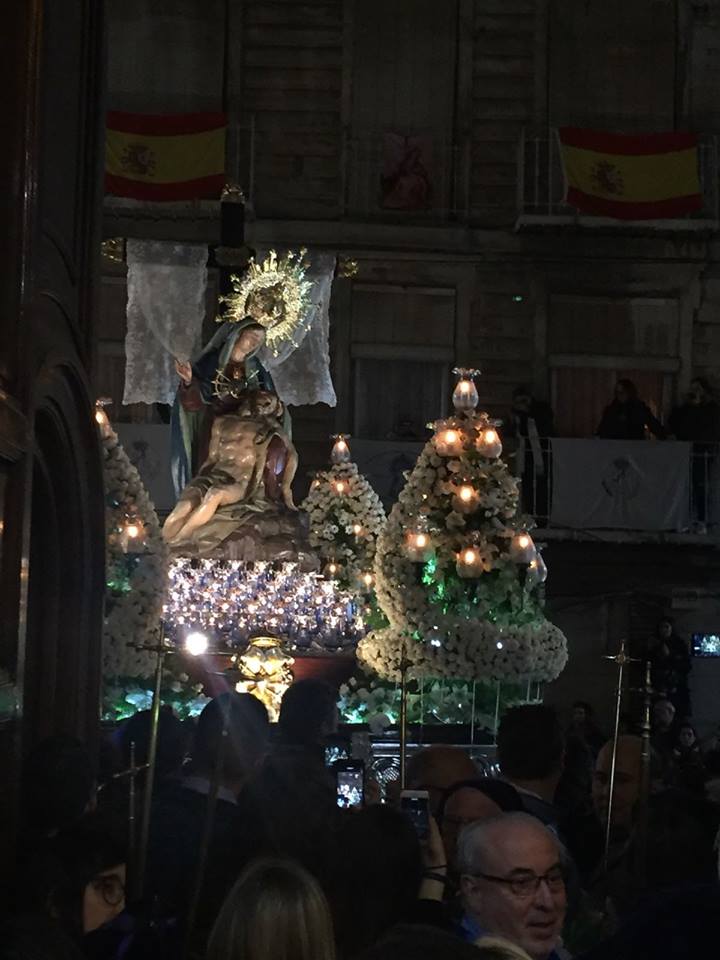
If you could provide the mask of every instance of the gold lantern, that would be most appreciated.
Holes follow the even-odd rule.
[[[246,650],[238,659],[238,665],[242,678],[236,685],[237,692],[253,694],[266,706],[272,723],[278,719],[282,696],[293,679],[291,670],[294,660],[282,650],[280,638],[270,635],[261,635],[251,638]]]

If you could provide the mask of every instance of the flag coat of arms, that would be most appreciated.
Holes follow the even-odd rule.
[[[698,171],[697,138],[695,134],[682,132],[629,135],[561,126],[558,131],[566,183],[566,202],[582,212],[619,219],[639,220],[678,217],[702,208],[703,202]]]
[[[157,116],[112,111],[107,113],[105,176],[106,192],[117,196],[149,201],[175,201],[218,198],[225,183],[225,143],[227,119],[224,113],[206,113]]]

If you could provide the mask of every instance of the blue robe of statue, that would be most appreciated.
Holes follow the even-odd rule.
[[[171,420],[171,471],[176,498],[178,497],[202,463],[204,455],[200,448],[209,436],[215,405],[219,402],[214,393],[214,381],[219,371],[226,369],[239,336],[246,327],[256,323],[251,317],[239,323],[225,321],[192,364],[193,378],[189,385],[180,384],[173,406]],[[247,388],[275,392],[272,379],[255,354],[249,354],[244,361]]]

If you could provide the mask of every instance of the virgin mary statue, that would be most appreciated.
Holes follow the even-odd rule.
[[[289,418],[258,355],[264,346],[271,350],[292,334],[308,304],[309,283],[305,281],[302,255],[287,254],[281,261],[273,254],[259,266],[253,263],[243,281],[234,278],[234,293],[227,299],[226,321],[194,362],[176,361],[181,382],[173,412],[173,478],[180,498],[165,523],[163,533],[173,553],[205,557],[218,555],[236,559],[275,559],[303,552],[305,535],[289,489],[297,466],[297,456],[290,437]]]

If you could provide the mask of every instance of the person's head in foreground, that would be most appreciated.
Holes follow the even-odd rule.
[[[496,816],[501,813],[524,810],[521,797],[509,783],[493,778],[476,778],[471,780],[463,780],[450,787],[444,794],[438,810],[438,820],[449,864],[455,867],[458,837],[463,829],[474,822]]]
[[[287,745],[310,748],[320,746],[328,736],[336,732],[338,723],[337,692],[332,686],[320,680],[308,678],[296,681],[288,687],[282,698],[278,723],[280,738],[283,743]]]
[[[268,733],[268,716],[263,704],[252,695],[229,692],[221,694],[206,704],[198,719],[196,730],[191,769],[195,775],[212,779],[219,764],[221,785],[237,792],[261,761],[265,752]]]
[[[652,713],[653,727],[654,732],[661,733],[667,733],[672,730],[676,713],[674,705],[668,699],[662,698],[655,702]]]
[[[30,864],[29,900],[35,908],[48,914],[72,938],[77,939],[98,929],[118,916],[125,909],[126,859],[125,850],[118,840],[95,821],[91,817],[47,842]]]
[[[326,900],[316,880],[307,871],[291,861],[266,859],[253,862],[245,869],[226,898],[215,923],[208,943],[207,960],[335,960],[335,951],[331,918]]]
[[[431,814],[436,817],[445,792],[455,783],[478,778],[478,769],[468,753],[457,747],[444,745],[433,745],[424,748],[411,756],[407,763],[406,782],[407,789],[420,790],[427,790],[429,794]]]
[[[615,769],[612,810],[613,825],[619,835],[631,829],[640,794],[642,766],[642,740],[637,736],[625,735],[618,738]],[[595,810],[602,823],[606,823],[609,805],[612,764],[612,741],[608,741],[601,749],[597,759],[593,779],[592,794]]]
[[[525,813],[516,812],[503,814],[471,825],[464,830],[459,839],[459,865],[466,926],[476,940],[486,934],[505,938],[528,953],[533,960],[547,960],[558,946],[566,912],[566,894],[562,861],[563,852],[557,837],[537,819]]]

